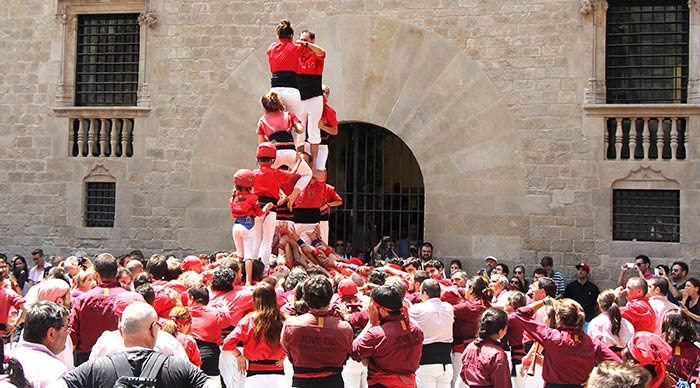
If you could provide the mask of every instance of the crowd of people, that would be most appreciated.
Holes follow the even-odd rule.
[[[622,267],[619,288],[600,291],[589,279],[590,265],[577,263],[577,277],[567,285],[550,257],[544,256],[530,278],[519,264],[509,279],[509,266],[492,256],[485,258],[483,269],[469,278],[456,260],[446,269],[441,261],[428,256],[377,260],[366,265],[356,258],[336,262],[337,270],[291,264],[283,250],[274,255],[268,270],[261,260],[252,260],[251,277],[245,275],[245,258],[236,253],[223,252],[179,257],[156,254],[146,259],[139,250],[117,257],[108,253],[48,259],[39,248],[32,253],[34,265],[28,270],[24,257],[0,255],[0,326],[5,344],[4,367],[15,387],[84,387],[113,386],[123,376],[146,379],[149,371],[157,386],[212,387],[570,387],[672,387],[683,382],[694,384],[699,376],[698,314],[694,313],[698,300],[697,279],[688,277],[688,266],[680,261],[652,268],[648,257],[642,255]],[[423,253],[431,252],[432,245],[425,243]],[[331,249],[329,256],[342,256]],[[42,273],[31,280],[29,273]]]
[[[485,258],[483,268],[470,277],[457,259],[448,264],[433,257],[433,246],[428,242],[417,243],[409,257],[400,257],[385,238],[364,261],[352,255],[344,242],[329,246],[327,218],[330,209],[343,201],[326,182],[327,137],[338,133],[335,111],[326,104],[330,89],[321,82],[326,51],[315,43],[315,34],[305,30],[296,42],[291,24],[284,19],[277,27],[278,40],[268,48],[272,89],[261,98],[265,113],[258,123],[257,169],[236,171],[231,203],[235,251],[177,256],[155,254],[147,258],[138,250],[116,257],[109,253],[48,258],[40,248],[32,252],[33,267],[21,256],[0,256],[0,331],[3,336],[3,370],[8,374],[0,385],[23,387],[110,387],[114,386],[197,387],[439,387],[606,387],[669,387],[695,383],[698,377],[700,310],[700,280],[688,276],[690,267],[681,261],[652,267],[648,257],[641,255],[621,268],[618,288],[601,291],[589,278],[591,268],[585,261],[576,265],[576,278],[568,284],[550,256],[544,256],[530,277],[524,265],[509,266],[492,255]]]

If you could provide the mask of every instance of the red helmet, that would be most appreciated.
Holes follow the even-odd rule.
[[[268,142],[264,142],[260,144],[259,144],[257,148],[256,154],[256,158],[272,158],[272,159],[276,158],[276,146],[273,144]]]
[[[254,178],[254,171],[247,169],[240,169],[234,174],[233,178],[235,185],[244,188],[248,188],[253,186]]]

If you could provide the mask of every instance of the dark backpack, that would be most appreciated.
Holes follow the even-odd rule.
[[[114,388],[152,388],[156,386],[157,381],[157,377],[165,362],[169,356],[165,354],[157,352],[153,352],[149,354],[145,361],[139,376],[135,377],[126,355],[124,352],[106,356],[110,359],[119,379],[114,383]]]

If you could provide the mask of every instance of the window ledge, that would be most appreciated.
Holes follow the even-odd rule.
[[[67,107],[53,107],[52,110],[57,117],[70,117],[95,118],[99,119],[106,118],[143,117],[150,115],[151,108],[149,107],[130,106],[118,107],[94,107],[71,106]]]
[[[666,116],[670,115],[675,116],[681,115],[700,114],[700,104],[583,104],[583,110],[587,113],[593,115],[603,115],[608,116],[617,115],[627,117],[633,115],[636,117],[651,117]]]

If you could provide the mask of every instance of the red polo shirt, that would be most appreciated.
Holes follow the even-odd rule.
[[[221,337],[223,329],[231,325],[231,317],[229,312],[214,307],[198,305],[192,305],[187,307],[192,317],[192,336],[196,339],[206,342],[213,343],[220,345],[222,341]]]
[[[267,163],[261,163],[260,167],[253,172],[255,176],[253,190],[258,196],[265,196],[279,199],[279,191],[283,183],[290,179],[291,175],[289,172],[273,168]]]
[[[91,351],[92,347],[103,332],[117,330],[118,326],[118,319],[114,312],[114,298],[119,294],[127,291],[120,286],[117,279],[107,282],[101,283],[96,287],[73,300],[70,321],[72,328],[70,335],[77,353],[86,353]]]

